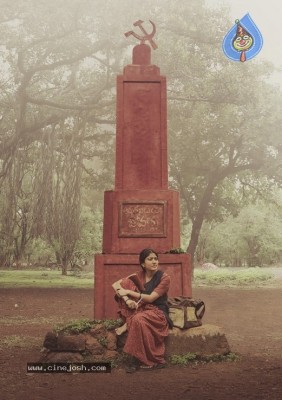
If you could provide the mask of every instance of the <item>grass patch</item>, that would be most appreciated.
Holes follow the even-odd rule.
[[[57,317],[38,317],[30,319],[27,318],[22,316],[12,316],[10,317],[1,317],[0,320],[0,325],[4,325],[8,326],[13,325],[46,325],[52,325],[57,322],[61,319],[63,323],[63,318]]]
[[[24,349],[25,348],[30,348],[37,347],[41,344],[42,340],[41,338],[37,338],[30,336],[26,336],[10,335],[8,336],[4,336],[4,337],[0,339],[0,348],[2,349],[9,348],[13,348],[15,347]]]
[[[264,268],[257,267],[253,268],[238,269],[226,268],[220,268],[216,270],[202,270],[198,268],[194,269],[193,286],[210,286],[245,287],[264,286],[268,285],[273,286],[281,286],[282,280],[282,268]],[[41,288],[79,288],[92,289],[94,286],[94,273],[83,273],[79,276],[71,275],[63,276],[60,271],[45,271],[27,270],[23,271],[15,270],[0,270],[0,288],[34,287]]]
[[[23,271],[15,270],[0,270],[0,287],[4,288],[31,287],[37,287],[41,288],[56,287],[81,288],[93,288],[94,284],[94,273],[83,273],[79,276],[73,275],[68,275],[66,276],[62,275],[61,271],[43,271],[27,270]]]
[[[229,353],[225,355],[218,354],[214,354],[209,356],[201,356],[194,353],[186,353],[188,354],[178,355],[172,355],[169,360],[172,365],[185,366],[189,365],[190,364],[209,363],[216,362],[232,362],[237,361],[241,358],[238,354],[234,353]]]
[[[194,278],[193,283],[197,286],[230,286],[234,287],[243,286],[251,286],[262,285],[266,284],[271,283],[275,280],[275,276],[273,272],[269,269],[256,267],[257,268],[252,268],[235,270],[228,268],[221,268],[216,270],[212,270],[206,271],[199,269],[195,269],[194,274]]]

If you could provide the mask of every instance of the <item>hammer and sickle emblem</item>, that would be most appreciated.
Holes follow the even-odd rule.
[[[132,35],[136,38],[141,41],[142,45],[147,39],[151,45],[154,50],[158,47],[152,38],[154,37],[156,31],[156,27],[154,23],[150,20],[149,21],[151,24],[153,28],[152,32],[149,35],[142,25],[144,21],[140,20],[138,20],[132,25],[137,26],[138,26],[144,35],[145,36],[142,36],[138,34],[133,31],[129,31],[125,33],[126,38],[127,37],[131,35]]]

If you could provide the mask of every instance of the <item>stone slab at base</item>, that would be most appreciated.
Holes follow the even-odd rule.
[[[199,327],[183,330],[175,327],[171,330],[166,340],[166,359],[174,355],[184,355],[188,353],[193,353],[199,356],[209,356],[217,354],[222,355],[228,354],[231,351],[227,340],[222,328],[214,325],[205,324]]]
[[[114,299],[114,292],[111,285],[116,281],[131,274],[135,273],[140,270],[138,254],[130,254],[126,255],[120,254],[95,254],[94,281],[94,319],[114,318],[118,318],[117,309],[117,304]],[[159,254],[159,268],[165,272],[171,277],[171,283],[169,293],[170,297],[182,295],[192,297],[191,276],[191,269],[190,256],[185,253],[182,254]]]

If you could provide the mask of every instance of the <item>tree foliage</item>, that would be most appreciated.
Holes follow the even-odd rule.
[[[252,267],[277,264],[281,261],[282,251],[282,240],[281,195],[276,197],[279,202],[267,205],[261,200],[254,204],[243,207],[236,217],[230,216],[224,221],[218,224],[214,223],[212,224],[206,223],[203,228],[200,237],[198,249],[199,261],[203,261],[208,260],[214,263],[222,265],[236,267],[244,265]]]
[[[95,179],[91,166],[95,157],[101,157],[101,148],[105,150],[109,143],[113,144],[113,134],[109,128],[114,122],[114,94],[115,78],[124,45],[111,42],[107,30],[101,29],[105,21],[106,9],[101,13],[95,12],[94,4],[88,1],[69,1],[67,5],[64,1],[40,2],[27,1],[25,5],[17,1],[4,7],[1,29],[5,34],[6,41],[3,45],[2,59],[5,64],[5,74],[1,82],[2,90],[0,105],[2,109],[0,159],[0,176],[5,194],[2,206],[4,211],[1,229],[5,234],[3,245],[2,262],[9,262],[11,256],[16,263],[22,258],[29,238],[43,236],[54,249],[58,263],[62,263],[64,273],[74,252],[80,233],[81,196],[83,173]],[[27,190],[22,186],[29,179]],[[34,13],[28,13],[29,7],[33,8]],[[87,15],[92,10],[92,16]],[[104,162],[102,158],[100,169]],[[108,129],[102,128],[106,124]]]
[[[133,38],[124,38],[124,32],[130,30],[136,19],[153,20],[156,24],[158,49],[153,55],[153,62],[159,65],[168,82],[168,111],[170,174],[171,186],[180,189],[184,222],[193,224],[187,250],[194,256],[204,221],[222,221],[230,215],[238,215],[240,210],[248,201],[271,195],[273,188],[281,185],[281,93],[266,80],[274,67],[262,60],[236,64],[226,59],[221,49],[222,38],[232,24],[227,8],[210,9],[204,0],[179,1],[159,0],[121,0],[117,2],[110,0],[29,0],[25,1],[15,0],[11,4],[4,2],[1,9],[0,30],[2,41],[0,56],[2,71],[0,81],[0,212],[0,263],[20,262],[38,240],[43,240],[47,247],[52,246],[58,261],[64,265],[64,273],[75,254],[89,254],[91,245],[96,249],[101,241],[97,231],[97,240],[92,237],[90,223],[86,225],[85,214],[97,227],[101,222],[100,214],[103,191],[112,187],[114,171],[115,78],[131,60],[131,46],[137,43]],[[89,226],[87,237],[84,226]]]
[[[180,190],[185,214],[192,223],[191,235],[187,250],[193,256],[196,250],[202,225],[205,220],[219,220],[229,213],[237,214],[247,195],[257,193],[266,195],[273,187],[281,186],[281,142],[280,138],[281,124],[281,92],[267,82],[267,77],[274,68],[267,62],[234,63],[226,59],[221,49],[223,33],[227,31],[227,26],[232,24],[224,10],[209,11],[199,3],[194,10],[197,16],[209,16],[209,20],[205,18],[197,19],[198,25],[191,15],[192,2],[184,2],[177,18],[172,11],[174,25],[170,31],[170,41],[177,45],[177,57],[175,51],[167,52],[165,64],[168,68],[170,109],[169,119],[170,133],[170,163],[171,181]],[[241,191],[242,200],[238,202],[238,195],[233,196],[235,191]]]

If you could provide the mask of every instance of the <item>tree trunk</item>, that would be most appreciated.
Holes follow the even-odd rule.
[[[210,202],[212,197],[213,191],[219,180],[211,179],[206,188],[200,203],[199,207],[192,224],[192,228],[191,235],[188,247],[187,246],[187,251],[191,256],[192,269],[194,269],[194,264],[195,254],[199,239],[200,232],[204,221],[205,215],[208,209],[209,202]]]
[[[63,263],[62,266],[62,275],[66,276],[67,274],[67,268],[68,264],[67,263]]]

